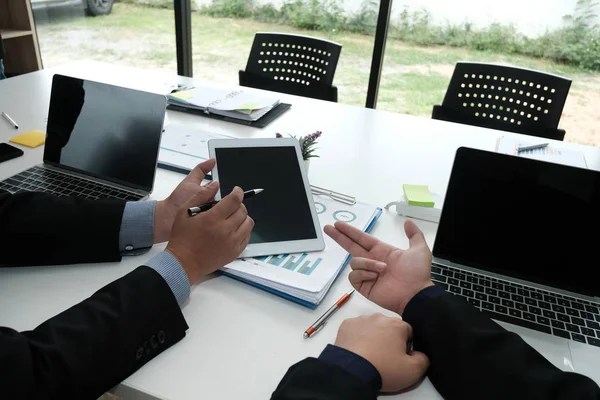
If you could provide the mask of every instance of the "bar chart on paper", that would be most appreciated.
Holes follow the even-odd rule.
[[[229,276],[313,308],[320,303],[337,277],[349,261],[349,254],[340,246],[328,236],[324,234],[325,249],[317,252],[287,253],[240,259],[234,261],[222,269],[225,274]],[[315,207],[321,228],[339,221],[346,222],[363,231],[368,231],[374,222],[381,213],[381,209],[375,206],[361,203],[350,205],[336,201],[321,195],[313,195]]]
[[[587,168],[587,163],[584,154],[580,151],[566,148],[566,145],[558,144],[554,144],[541,148],[522,151],[517,150],[521,147],[537,144],[520,140],[510,137],[502,137],[497,140],[496,151],[500,153],[552,162],[580,167]]]
[[[268,256],[258,257],[254,258],[263,262],[292,271],[294,271],[308,276],[316,269],[323,260],[321,257],[312,257],[312,260],[308,253],[299,254],[292,255],[288,254]]]

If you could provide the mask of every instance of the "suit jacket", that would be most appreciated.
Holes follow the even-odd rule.
[[[74,197],[58,197],[47,194],[30,192],[13,195],[0,191],[0,266],[17,266],[67,264],[90,262],[107,262],[120,260],[119,243],[120,226],[125,202],[113,200],[92,201]]]
[[[104,287],[87,299],[43,323],[33,330],[19,333],[9,328],[0,328],[0,397],[10,399],[95,399],[127,377],[157,355],[184,337],[187,326],[173,293],[163,278],[153,269],[142,266],[118,280]],[[107,261],[119,259],[118,236],[124,202],[94,202],[29,193],[21,195],[0,195],[0,263],[17,265]],[[19,241],[27,236],[40,244],[41,248],[29,249]]]
[[[427,303],[418,315],[403,315],[404,319],[414,327],[414,348],[427,354],[431,363],[428,376],[437,390],[446,399],[492,399],[565,400],[600,399],[600,388],[590,379],[579,374],[560,371],[517,335],[507,331],[460,298],[446,294]],[[273,394],[273,400],[374,399],[377,394],[357,377],[339,367],[314,359],[307,359],[291,367]]]

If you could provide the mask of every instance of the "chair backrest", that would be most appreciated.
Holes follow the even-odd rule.
[[[571,83],[571,79],[538,71],[494,64],[463,62],[458,62],[456,66],[442,104],[443,108],[456,111],[474,117],[482,122],[476,125],[496,128],[496,123],[514,125],[514,132],[528,133],[529,128],[556,130],[558,126]]]
[[[245,71],[255,75],[281,82],[302,86],[309,86],[315,84],[332,85],[335,72],[341,51],[342,46],[337,43],[313,37],[282,33],[274,33],[258,32],[255,36],[246,67]]]
[[[338,98],[338,94],[337,87],[332,85],[326,85],[318,83],[314,83],[309,86],[299,85],[293,82],[285,81],[277,81],[270,78],[255,74],[251,72],[239,70],[239,82],[240,86],[249,87],[278,92],[285,93],[327,101],[337,102]]]
[[[463,113],[459,111],[439,105],[434,105],[432,113],[432,119],[442,120],[452,122],[481,127],[495,129],[512,132],[561,141],[564,139],[566,133],[564,129],[548,128],[541,126],[529,126],[517,125],[513,123],[495,120],[492,121],[484,118],[481,118],[472,114]]]

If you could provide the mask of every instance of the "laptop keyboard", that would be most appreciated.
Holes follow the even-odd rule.
[[[432,264],[432,279],[434,283],[442,287],[450,293],[463,297],[474,306],[494,319],[525,327],[557,336],[600,347],[600,304],[586,301],[494,278],[464,270],[436,264]]]
[[[43,192],[53,194],[59,196],[75,196],[90,199],[96,199],[115,198],[130,201],[136,201],[142,198],[143,195],[118,189],[110,186],[40,167],[36,166],[29,169],[0,182],[0,189],[11,193],[34,192]]]

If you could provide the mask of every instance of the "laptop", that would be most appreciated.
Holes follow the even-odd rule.
[[[528,335],[539,343],[551,341],[556,345],[561,343],[556,338],[567,339],[567,354],[574,356],[574,348],[595,355],[594,368],[598,376],[600,357],[600,281],[596,272],[600,267],[597,248],[600,243],[600,172],[547,162],[461,147],[457,151],[433,248],[432,280],[449,292],[462,297],[493,319],[539,332],[544,335]],[[554,358],[563,366],[559,356]]]
[[[60,75],[54,75],[52,85],[47,127],[47,133],[42,164],[30,168],[0,182],[0,190],[16,193],[31,191],[51,193],[60,196],[77,196],[90,199],[117,198],[132,201],[144,199],[152,192],[166,108],[166,96]]]

